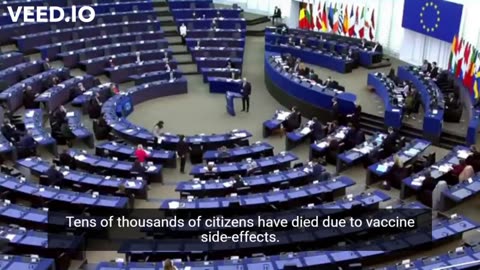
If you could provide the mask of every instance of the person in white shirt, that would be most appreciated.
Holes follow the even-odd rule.
[[[182,44],[184,45],[186,44],[187,28],[185,24],[183,22],[182,25],[180,27],[179,32],[180,30],[180,35],[182,40]]]
[[[168,59],[165,64],[165,70],[166,72],[170,72],[171,70],[171,68],[169,64],[169,63]]]
[[[136,63],[139,64],[142,62],[141,59],[140,51],[139,53],[137,50],[136,55]]]

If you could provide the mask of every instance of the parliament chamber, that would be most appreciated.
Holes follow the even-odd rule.
[[[0,3],[0,119],[0,270],[222,270],[369,269],[373,270],[438,269],[480,269],[480,153],[477,137],[480,113],[480,31],[470,10],[480,9],[480,4],[461,0],[402,0],[338,1],[308,0],[7,0]],[[52,20],[59,12],[66,16],[59,20]]]

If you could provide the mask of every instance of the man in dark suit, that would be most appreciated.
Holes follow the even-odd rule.
[[[381,45],[377,42],[376,41],[372,49],[372,52],[382,52],[383,49]]]
[[[179,136],[179,141],[177,145],[177,154],[180,159],[180,171],[181,173],[185,173],[185,171],[186,157],[189,151],[189,147],[187,142],[185,140],[184,134]]]
[[[310,80],[312,80],[316,82],[318,81],[318,76],[314,71],[313,69],[310,69],[309,74],[309,76],[308,76]]]
[[[332,119],[338,121],[336,122],[340,122],[341,118],[340,112],[339,109],[339,105],[336,97],[333,97],[332,100],[331,112],[332,114]]]
[[[2,127],[1,126],[1,131],[5,138],[9,141],[13,143],[19,140],[20,138],[20,133],[13,124],[10,123],[10,121],[6,120],[5,121]]]
[[[396,151],[396,143],[398,135],[397,134],[393,129],[392,127],[389,127],[387,136],[383,142],[383,148],[386,156],[387,155],[388,156],[392,154]]]
[[[247,80],[246,78],[243,78],[242,87],[241,85],[242,103],[242,111],[246,111],[248,114],[249,110],[250,102],[251,89],[251,85]]]
[[[36,153],[36,143],[32,136],[30,134],[26,133],[20,140],[17,145],[18,153],[19,151],[19,156],[20,158],[24,158],[35,155]]]
[[[230,58],[228,59],[227,60],[226,68],[232,69],[236,67],[235,66],[233,62],[232,62]]]
[[[33,109],[37,107],[35,101],[35,99],[37,95],[38,94],[34,91],[33,90],[31,86],[27,86],[24,92],[23,103],[26,109]]]
[[[46,172],[45,174],[47,177],[48,185],[55,185],[62,181],[64,178],[63,174],[55,168],[52,164]]]
[[[311,132],[312,141],[315,141],[323,139],[325,136],[325,129],[321,122],[319,121],[317,117],[313,117],[312,120],[313,123],[312,123],[311,127],[310,127],[312,131]]]
[[[281,19],[282,15],[281,9],[276,6],[275,6],[272,18],[272,25],[274,25],[278,19]]]
[[[439,74],[439,70],[437,66],[437,63],[436,62],[432,62],[432,66],[431,70],[429,74],[430,78],[433,79],[437,78],[438,74]]]
[[[326,88],[334,88],[334,84],[335,84],[330,75],[329,77],[328,75],[327,80],[325,80],[323,86]]]
[[[52,69],[51,68],[51,65],[49,61],[49,58],[45,58],[44,61],[43,67],[45,71],[48,70]]]
[[[362,38],[361,41],[360,48],[365,49],[369,48],[368,47],[366,39]]]

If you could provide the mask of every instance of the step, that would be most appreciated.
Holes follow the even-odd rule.
[[[178,65],[180,69],[181,69],[183,74],[192,74],[192,72],[198,74],[197,67],[197,65],[193,63],[194,64],[180,64]]]
[[[162,28],[163,29],[167,28],[165,27],[174,26],[176,29],[176,25],[174,21],[172,20],[174,19],[168,18],[161,18],[159,21]]]
[[[187,50],[186,46],[182,45],[173,45],[169,44],[169,48],[173,53],[173,54],[177,53],[181,53],[180,54],[185,52],[189,54],[188,50]]]
[[[168,6],[166,1],[158,0],[154,1],[153,2],[154,7],[164,7]]]
[[[180,55],[175,55],[174,57],[177,62],[178,63],[183,64],[187,63],[191,64],[194,63],[194,62],[190,54],[178,54]]]
[[[255,25],[264,23],[272,21],[266,16],[263,16],[255,19],[253,19],[247,20],[246,24],[249,25]]]

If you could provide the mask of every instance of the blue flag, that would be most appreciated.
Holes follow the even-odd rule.
[[[443,0],[405,0],[402,24],[403,27],[412,30],[450,43],[455,35],[458,33],[462,16],[463,5]]]

